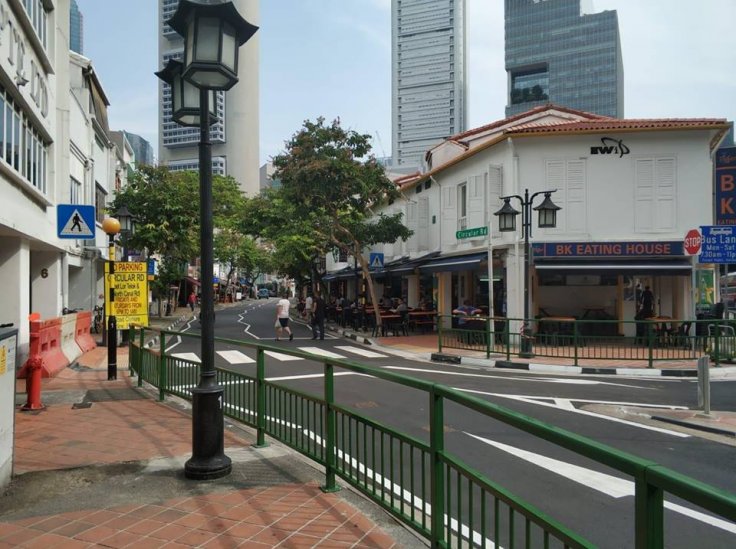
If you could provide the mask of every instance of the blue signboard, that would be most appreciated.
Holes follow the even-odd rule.
[[[702,240],[700,254],[698,259],[700,263],[712,264],[710,263],[725,264],[736,263],[736,227],[730,226],[701,226]]]
[[[373,252],[375,253],[370,253],[369,258],[369,268],[382,268],[384,265],[384,253]]]
[[[641,242],[571,242],[549,243],[532,243],[533,256],[539,258],[545,257],[554,258],[574,258],[578,259],[608,257],[606,258],[627,257],[678,256],[684,255],[683,241],[645,241]]]
[[[59,204],[57,207],[57,237],[64,239],[95,239],[95,207],[88,205],[79,205],[75,204],[67,205]]]
[[[715,221],[716,225],[736,225],[736,147],[726,147],[718,150],[716,154],[715,165],[715,188],[716,212]]]

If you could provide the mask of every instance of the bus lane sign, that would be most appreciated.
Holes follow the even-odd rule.
[[[105,312],[108,316],[112,314],[116,317],[118,329],[127,329],[133,323],[148,326],[148,287],[147,262],[114,262],[114,274],[109,273],[109,261],[105,265],[106,277],[105,276],[106,289],[105,294],[108,298],[105,304]],[[109,299],[110,293],[110,288],[114,288],[114,300]]]

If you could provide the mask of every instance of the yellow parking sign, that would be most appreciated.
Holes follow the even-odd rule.
[[[110,262],[105,262],[105,294],[107,298],[105,302],[105,312],[107,316],[115,315],[118,329],[127,329],[131,323],[148,326],[148,287],[147,264],[143,262],[114,262],[114,273],[110,275]],[[114,300],[110,300],[110,288],[114,288]]]

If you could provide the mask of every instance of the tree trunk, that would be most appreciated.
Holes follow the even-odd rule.
[[[372,304],[373,303],[376,326],[381,327],[382,323],[374,286],[371,274],[370,273],[369,266],[362,253],[358,253],[357,257],[358,257],[364,276],[367,281]]]

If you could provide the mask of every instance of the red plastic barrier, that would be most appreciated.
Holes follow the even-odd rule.
[[[58,317],[47,320],[34,320],[30,322],[29,358],[18,372],[17,378],[26,378],[29,369],[28,365],[31,360],[39,357],[42,361],[42,377],[52,377],[69,365],[69,361],[62,351],[61,341],[62,337],[61,328],[62,318]]]
[[[75,337],[75,341],[82,351],[84,353],[92,349],[96,348],[97,344],[91,333],[92,311],[85,311],[77,313]]]

